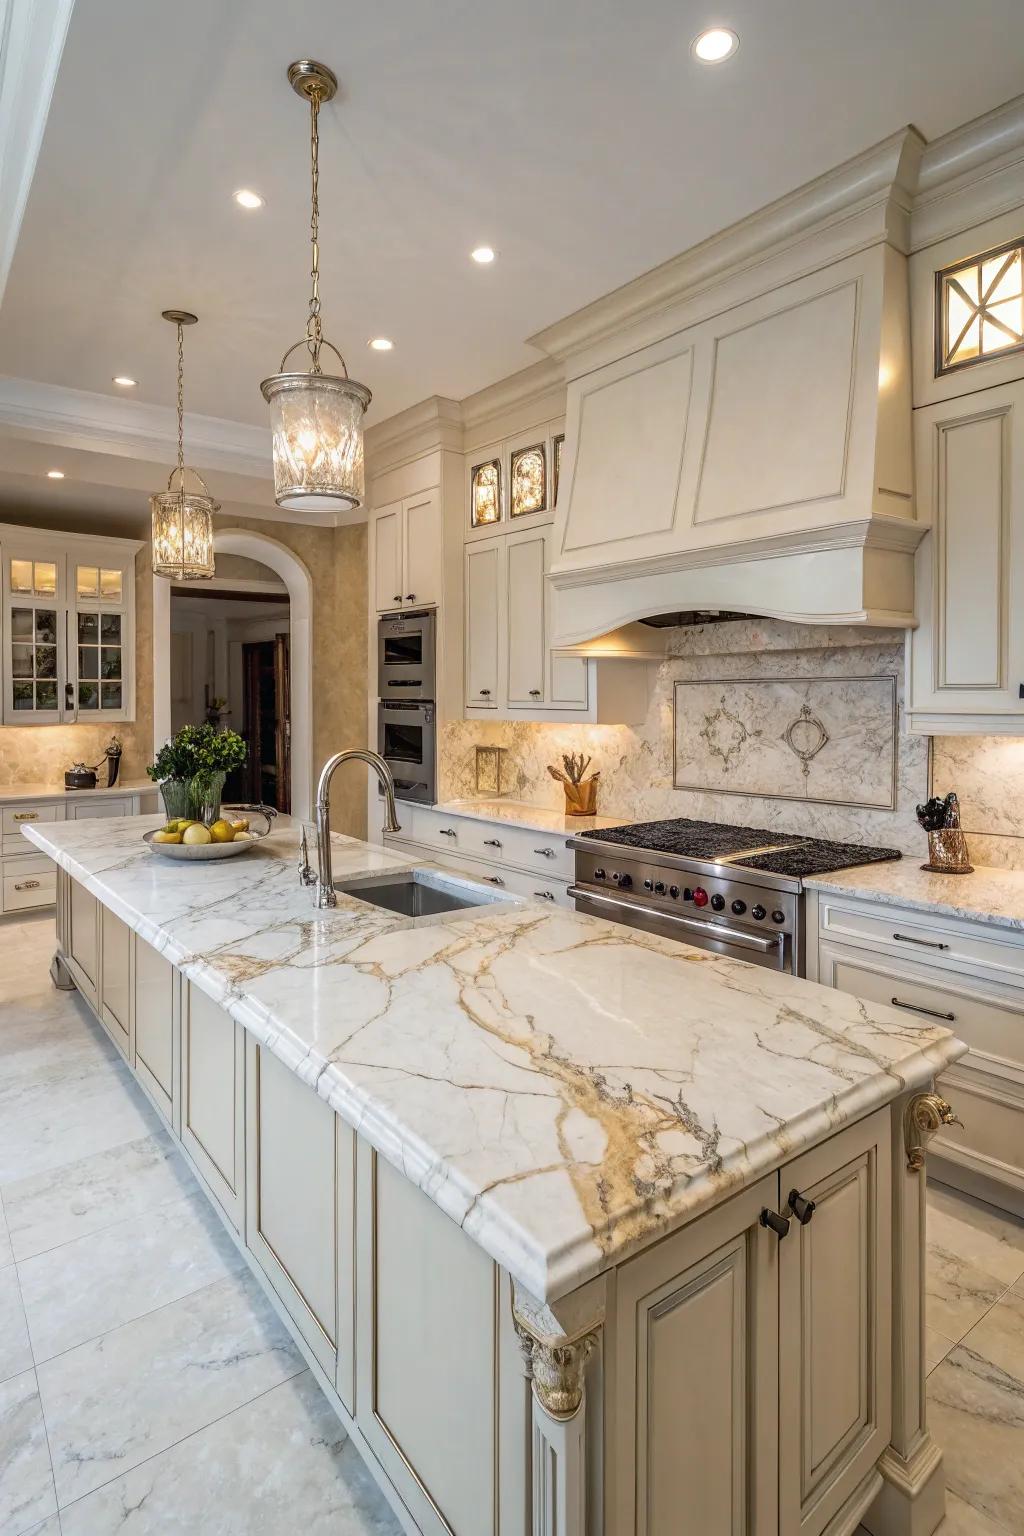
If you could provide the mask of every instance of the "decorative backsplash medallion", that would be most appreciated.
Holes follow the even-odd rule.
[[[678,789],[812,801],[819,803],[892,810],[896,802],[896,677],[891,675],[870,677],[750,677],[680,680],[674,682],[674,786]]]

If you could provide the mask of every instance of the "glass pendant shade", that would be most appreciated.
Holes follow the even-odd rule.
[[[360,508],[364,498],[363,417],[372,397],[368,388],[348,378],[309,371],[305,373],[282,373],[264,380],[260,388],[271,409],[275,501],[282,509],[331,512]]]
[[[174,580],[200,580],[213,578],[215,571],[213,513],[219,506],[209,495],[186,491],[182,483],[174,490],[169,482],[168,490],[153,495],[150,499],[152,518],[152,567],[155,574]]]

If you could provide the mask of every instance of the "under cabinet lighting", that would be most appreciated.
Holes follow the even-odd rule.
[[[240,189],[234,193],[234,199],[239,206],[247,210],[253,210],[261,208],[264,204],[264,200],[260,195],[249,189]]]
[[[710,64],[723,62],[735,53],[739,45],[738,35],[730,29],[720,28],[711,28],[698,35],[692,45],[692,52],[697,59],[704,63]]]

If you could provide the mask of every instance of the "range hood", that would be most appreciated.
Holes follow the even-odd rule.
[[[922,140],[909,128],[865,155],[531,339],[563,364],[567,381],[566,437],[550,574],[555,646],[571,646],[635,620],[674,611],[722,609],[818,624],[914,625],[913,555],[924,529],[914,517],[906,224]]]

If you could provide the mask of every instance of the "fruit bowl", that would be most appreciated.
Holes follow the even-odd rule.
[[[262,816],[266,823],[266,829],[260,832],[250,827],[248,837],[226,841],[212,841],[205,843],[184,843],[160,842],[155,840],[159,828],[144,834],[143,841],[152,853],[174,860],[190,862],[213,861],[238,856],[250,850],[267,836],[271,829],[271,822],[277,813],[272,807],[251,805],[222,807],[226,813],[242,812]]]

